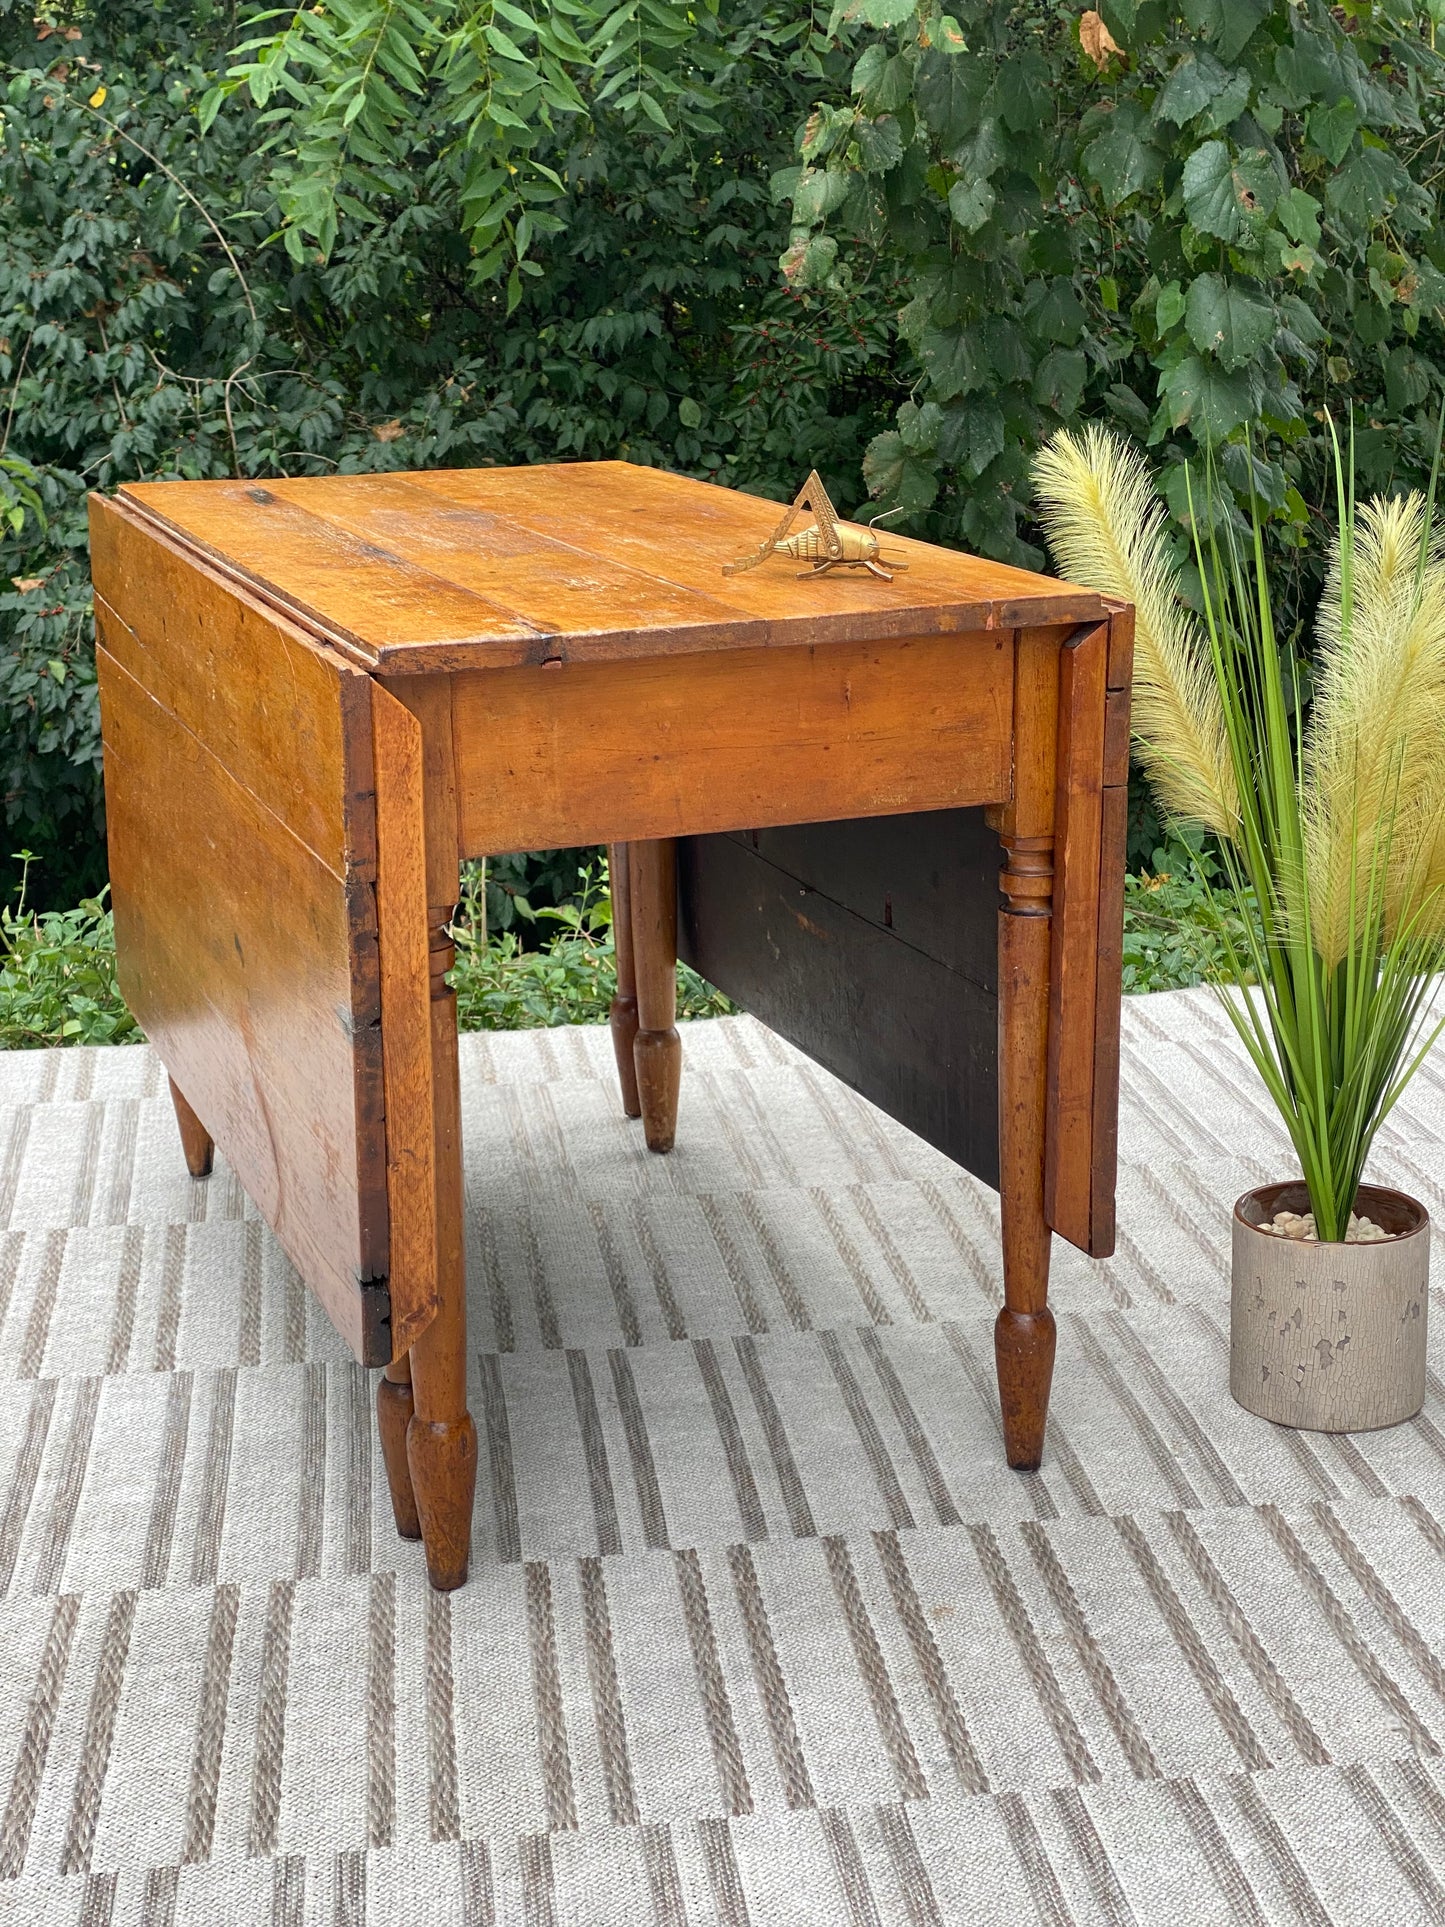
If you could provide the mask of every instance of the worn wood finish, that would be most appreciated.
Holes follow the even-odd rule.
[[[300,1272],[363,1362],[380,1365],[392,1355],[373,890],[337,876],[232,775],[216,753],[189,731],[103,647],[97,651],[106,765],[110,868],[121,990],[163,1061]],[[119,620],[101,603],[100,634],[113,636]],[[345,789],[338,780],[335,807],[343,809]]]
[[[1059,723],[1055,785],[1056,871],[1053,890],[1048,1071],[1048,1119],[1044,1206],[1049,1225],[1086,1251],[1093,1246],[1093,1133],[1097,1008],[1108,626],[1101,623],[1070,636],[1059,655]]]
[[[188,1171],[193,1178],[202,1179],[210,1175],[213,1167],[214,1145],[212,1139],[173,1079],[169,1079],[169,1088],[176,1116]]]
[[[1047,1303],[1051,1235],[1044,1207],[1044,1162],[1048,1100],[1048,1032],[1051,934],[1052,846],[1048,837],[1015,838],[1004,835],[1005,865],[1000,881],[1004,902],[999,917],[999,1126],[1000,1204],[1005,1300],[995,1324],[995,1346],[1006,1453],[1011,1467],[1033,1470],[1041,1462],[1055,1350],[1055,1324]]]
[[[399,1536],[409,1540],[421,1539],[422,1529],[408,1460],[407,1437],[414,1410],[409,1357],[404,1354],[386,1367],[377,1383],[376,1404],[378,1431],[394,1519]]]
[[[998,841],[977,810],[856,820],[679,841],[680,952],[686,960],[763,1022],[989,1185],[998,1185],[997,1037],[997,961]]]
[[[639,1105],[648,1149],[659,1154],[671,1151],[675,1139],[682,1064],[682,1044],[676,1026],[677,894],[676,846],[672,838],[631,844],[628,860],[638,1027],[634,1042],[634,1062]]]
[[[462,847],[468,856],[614,840],[653,840],[664,836],[983,803],[1006,793],[1009,780],[1012,674],[1010,639],[1000,635],[972,641],[935,637],[818,648],[729,651],[664,660],[470,674],[454,678]]]
[[[629,844],[617,842],[609,848],[609,871],[617,978],[617,990],[609,1007],[609,1023],[618,1070],[624,1115],[636,1119],[642,1115],[634,1056],[634,1045],[638,1030],[638,1006],[632,925]]]
[[[912,565],[889,583],[839,572],[802,582],[788,559],[723,577],[774,526],[778,505],[621,463],[535,469],[129,487],[93,510],[99,650],[121,983],[171,1073],[192,1169],[209,1132],[361,1358],[385,1365],[377,1418],[398,1529],[421,1535],[433,1584],[454,1587],[467,1573],[478,1442],[468,1407],[455,997],[446,986],[459,857],[592,841],[612,844],[620,987],[612,1016],[625,1098],[659,1151],[673,1142],[679,1077],[674,968],[680,898],[684,947],[712,979],[1000,1189],[1005,1303],[995,1335],[1008,1460],[1035,1466],[1042,1450],[1055,1336],[1047,1299],[1050,1223],[1097,1253],[1111,1241],[1131,621],[1096,595],[895,537]]]
[[[253,582],[362,664],[393,676],[564,660],[603,661],[701,651],[1011,629],[1021,621],[1096,621],[1105,605],[1094,593],[890,534],[889,545],[907,552],[911,566],[889,585],[839,572],[799,588],[796,567],[785,559],[725,581],[721,566],[757,545],[777,522],[778,504],[624,462],[283,481],[130,484],[121,498],[207,554],[213,567]]]
[[[431,1052],[432,1159],[435,1206],[435,1316],[411,1343],[410,1360],[414,1410],[407,1429],[407,1457],[431,1583],[438,1590],[452,1590],[466,1581],[477,1461],[476,1431],[468,1406],[463,1184],[456,995],[445,979],[455,959],[450,931],[458,896],[458,806],[450,684],[439,677],[402,684],[400,702],[411,714],[419,735],[420,799],[413,773],[409,791],[413,809],[420,800]],[[382,923],[384,950],[390,925]]]
[[[995,1324],[995,1348],[1006,1456],[1013,1467],[1030,1470],[1041,1462],[1056,1344],[1055,1322],[1047,1304],[1051,1240],[1043,1198],[1049,1111],[1048,1078],[1055,836],[1062,649],[1072,633],[1043,627],[1019,631],[1015,653],[1015,746],[1012,794],[1006,804],[990,813],[1004,850],[998,925],[999,997],[998,1013],[1000,1210],[1005,1302]]]
[[[1126,862],[1130,744],[1130,703],[1135,617],[1132,608],[1111,614],[1098,909],[1099,922],[1092,1151],[1091,1256],[1111,1256],[1117,1239],[1115,1211],[1120,1083],[1120,1028],[1123,958],[1123,890]]]
[[[436,1143],[430,946],[433,931],[427,903],[426,838],[423,811],[423,733],[415,716],[378,684],[373,690],[373,735],[376,770],[377,896],[386,1129],[387,1185],[390,1226],[391,1351],[401,1357],[436,1315],[439,1307]]]
[[[97,614],[103,645],[137,682],[158,696],[180,723],[222,759],[231,775],[336,875],[363,885],[373,878],[371,679],[322,646],[287,614],[263,606],[249,589],[231,585],[196,566],[196,559],[120,496],[113,501],[91,497],[91,573],[104,606]]]

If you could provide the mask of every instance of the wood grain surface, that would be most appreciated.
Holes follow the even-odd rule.
[[[1049,1102],[1044,1211],[1053,1229],[1087,1251],[1093,1236],[1093,1143],[1103,791],[1108,624],[1100,624],[1074,633],[1060,651],[1048,1070]]]
[[[777,503],[628,463],[579,464],[266,482],[170,482],[126,485],[120,500],[205,552],[217,569],[247,579],[278,606],[289,607],[355,660],[390,674],[843,641],[1011,628],[1020,622],[1097,620],[1105,604],[1089,591],[889,534],[885,544],[910,562],[890,583],[846,570],[800,581],[798,564],[781,555],[748,573],[724,579],[721,568],[769,534],[781,511]]]
[[[358,1356],[371,1365],[389,1359],[388,1247],[374,898],[370,886],[339,876],[104,646],[98,652],[107,788],[108,829],[120,988],[168,1070],[291,1259]],[[101,638],[113,638],[125,625],[101,603]],[[341,814],[346,787],[338,779],[334,809]]]
[[[973,635],[750,651],[457,675],[453,680],[462,848],[467,857],[610,840],[638,840],[772,824],[966,806],[1007,796],[1010,778],[1012,666],[1009,636]]]
[[[421,726],[410,712],[377,684],[371,693],[376,775],[377,895],[390,1244],[391,1350],[399,1357],[434,1318],[438,1307],[438,1233],[430,951],[423,796],[423,746]]]
[[[1091,1227],[1089,1251],[1095,1257],[1111,1256],[1116,1243],[1116,1198],[1120,1077],[1124,888],[1127,851],[1130,704],[1135,615],[1131,607],[1111,613],[1100,850],[1098,958],[1096,1004]],[[1122,684],[1115,687],[1114,676],[1123,676]]]
[[[111,872],[121,989],[185,1098],[359,1357],[376,1364],[390,1357],[389,1238],[375,894],[376,852],[370,680],[243,586],[215,574],[125,503],[92,496],[90,504]]]
[[[261,605],[252,594],[227,585],[125,503],[91,496],[92,579],[108,610],[101,613],[104,647],[142,686],[158,694],[184,728],[221,750],[235,778],[337,875],[372,876],[370,681],[318,646],[303,626]],[[107,624],[108,611],[123,611],[123,620]]]

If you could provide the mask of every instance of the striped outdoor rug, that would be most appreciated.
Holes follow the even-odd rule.
[[[999,1295],[995,1199],[745,1018],[690,1028],[678,1151],[659,1161],[619,1115],[606,1032],[582,1030],[464,1040],[474,1405],[482,1441],[472,1583],[448,1599],[428,1593],[419,1549],[395,1538],[372,1434],[372,1383],[352,1365],[227,1174],[188,1182],[158,1062],[142,1049],[6,1055],[0,1067],[0,1615],[0,1921],[63,1923],[463,1924],[467,1927],[952,1927],[952,1923],[1342,1923],[1445,1921],[1445,1393],[1400,1431],[1338,1440],[1273,1430],[1234,1409],[1227,1395],[1227,1206],[1247,1184],[1288,1171],[1287,1145],[1209,997],[1194,993],[1127,1003],[1120,1254],[1106,1265],[1056,1250],[1059,1358],[1046,1468],[1026,1478],[1002,1466],[989,1337]],[[1375,1170],[1444,1213],[1445,1056],[1385,1131]]]

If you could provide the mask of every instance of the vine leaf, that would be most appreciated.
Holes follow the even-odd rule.
[[[1213,139],[1195,150],[1185,162],[1182,180],[1183,197],[1190,220],[1197,229],[1231,244],[1253,238],[1275,206],[1282,186],[1270,155],[1261,149],[1247,149],[1232,160],[1226,143]]]
[[[1274,311],[1268,304],[1247,293],[1215,272],[1197,276],[1188,290],[1185,320],[1190,340],[1201,353],[1211,354],[1224,370],[1233,371],[1247,366],[1273,337],[1277,325]]]

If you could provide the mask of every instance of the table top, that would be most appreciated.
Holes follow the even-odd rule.
[[[552,661],[593,661],[717,649],[871,640],[1098,620],[1106,606],[1094,592],[879,530],[884,549],[905,555],[910,566],[889,582],[852,568],[800,580],[801,563],[777,554],[752,571],[724,577],[722,567],[754,548],[777,526],[784,504],[622,461],[574,464],[246,481],[164,482],[126,485],[119,502],[205,556],[209,564],[291,611],[357,665],[388,674],[494,668]]]

